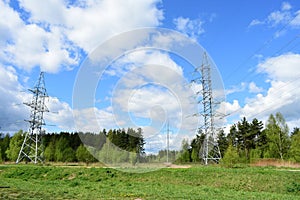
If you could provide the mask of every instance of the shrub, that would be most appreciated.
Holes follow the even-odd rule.
[[[221,164],[226,167],[234,167],[238,162],[239,164],[239,156],[237,151],[236,148],[235,148],[231,145],[229,145],[222,160],[221,159]]]

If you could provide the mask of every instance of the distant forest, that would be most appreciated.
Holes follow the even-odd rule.
[[[205,137],[200,129],[198,133],[192,141],[182,140],[181,150],[169,150],[160,150],[156,155],[146,155],[144,147],[145,142],[141,128],[136,129],[128,128],[127,130],[123,129],[102,130],[98,133],[85,133],[79,132],[73,133],[65,132],[44,134],[42,138],[42,144],[44,148],[44,152],[43,157],[46,162],[84,162],[88,163],[92,162],[115,163],[129,162],[134,165],[138,162],[166,162],[168,153],[168,160],[172,162],[182,163],[197,162],[202,162],[200,154]],[[265,125],[255,117],[250,123],[245,117],[230,127],[229,133],[226,133],[222,130],[218,132],[217,141],[222,157],[221,162],[233,164],[236,163],[249,163],[257,161],[260,159],[274,159],[287,160],[295,162],[300,162],[300,129],[296,127],[290,132],[284,118],[279,112],[274,115],[270,115]],[[0,133],[0,162],[7,161],[16,161],[21,146],[24,139],[24,135],[22,129],[11,137],[9,134]]]

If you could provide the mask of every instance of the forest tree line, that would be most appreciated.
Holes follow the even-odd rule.
[[[202,162],[200,152],[205,136],[200,130],[196,136],[190,143],[186,140],[182,141],[181,150],[161,150],[155,155],[146,155],[144,147],[145,142],[142,133],[142,129],[136,129],[128,128],[127,130],[123,129],[112,129],[108,131],[104,129],[98,133],[73,133],[65,132],[44,134],[42,138],[42,143],[44,148],[44,152],[43,156],[45,161],[58,162],[94,162],[98,161],[106,163],[131,162],[133,165],[137,162],[165,162],[168,153],[168,160],[172,162],[178,162],[182,163],[191,162]],[[296,127],[290,132],[284,118],[279,112],[274,115],[270,115],[265,125],[256,118],[249,122],[245,117],[230,127],[229,133],[225,133],[224,130],[219,131],[217,139],[221,154],[222,160],[231,159],[235,159],[234,162],[247,163],[254,162],[260,159],[270,158],[300,162],[300,129]],[[24,138],[24,134],[22,130],[13,135],[12,137],[7,134],[0,133],[0,161],[16,161]]]
[[[255,118],[250,123],[245,117],[231,126],[229,133],[225,134],[224,130],[219,131],[217,141],[223,160],[229,160],[238,163],[249,163],[257,161],[260,159],[266,159],[273,158],[271,159],[289,160],[295,162],[300,162],[300,129],[296,127],[290,132],[289,128],[284,118],[281,113],[276,113],[275,115],[271,114],[264,127],[263,122]],[[199,152],[206,136],[200,131],[190,143],[186,139],[182,143],[182,152],[180,159],[183,162],[200,162]]]
[[[65,132],[43,134],[41,143],[44,150],[42,157],[43,157],[45,161],[56,162],[95,162],[99,160],[107,159],[106,156],[115,160],[115,157],[120,157],[120,152],[124,152],[128,153],[128,159],[123,161],[129,161],[129,153],[132,153],[131,160],[132,163],[137,162],[140,156],[144,154],[144,140],[142,134],[142,130],[139,128],[136,130],[129,128],[127,130],[123,129],[112,129],[107,132],[105,129],[97,134],[93,133],[88,133],[78,132],[73,133]],[[11,137],[9,134],[0,133],[0,161],[16,161],[25,136],[24,132],[21,130]],[[103,150],[108,147],[109,154],[103,153]],[[104,157],[99,157],[102,153]]]

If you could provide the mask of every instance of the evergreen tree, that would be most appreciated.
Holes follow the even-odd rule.
[[[291,146],[289,151],[289,155],[291,159],[292,160],[298,162],[300,162],[300,133],[299,129],[298,131],[296,130],[291,137]]]
[[[295,135],[300,133],[300,128],[296,127],[295,127],[291,133],[291,137]]]
[[[191,151],[190,149],[191,154],[191,158],[193,162],[196,162],[200,161],[200,151],[203,144],[205,138],[205,134],[203,133],[201,129],[199,129],[198,133],[195,138],[191,141]]]
[[[236,124],[234,124],[230,127],[230,131],[228,135],[227,136],[228,144],[234,146],[232,147],[237,147],[238,145],[237,137],[238,133],[237,129]]]
[[[219,147],[221,155],[222,156],[224,156],[226,150],[227,150],[229,143],[227,137],[226,137],[223,129],[219,132],[217,140]]]

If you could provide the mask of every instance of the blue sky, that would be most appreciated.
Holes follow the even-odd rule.
[[[217,121],[219,127],[228,127],[245,115],[250,121],[255,117],[264,122],[271,113],[280,112],[284,115],[291,129],[300,125],[299,73],[300,53],[300,2],[295,0],[285,1],[270,0],[262,1],[250,1],[205,1],[137,0],[123,1],[113,0],[65,1],[55,0],[49,1],[27,0],[16,1],[0,0],[0,11],[0,127],[2,132],[14,132],[21,128],[26,130],[29,126],[22,120],[29,117],[29,110],[22,103],[30,100],[31,96],[26,90],[34,85],[41,70],[45,72],[46,86],[50,97],[47,105],[52,112],[45,115],[46,123],[57,125],[44,127],[49,131],[98,131],[104,128],[142,126],[152,146],[164,147],[165,125],[168,119],[173,132],[174,149],[183,138],[192,138],[195,134],[194,130],[202,124],[200,117],[185,117],[194,112],[201,112],[192,96],[201,86],[187,84],[192,78],[191,74],[195,67],[178,55],[158,49],[150,49],[134,50],[134,47],[144,48],[146,46],[134,46],[130,41],[138,41],[140,35],[135,36],[134,30],[149,27],[158,29],[163,28],[171,30],[160,45],[180,43],[172,35],[176,30],[187,43],[195,42],[201,45],[215,63],[213,67],[219,70],[221,76],[214,75],[214,81],[225,84],[222,93],[226,95],[216,109],[229,117]],[[76,101],[84,101],[83,95],[74,100],[78,78],[87,61],[93,55],[113,54],[116,49],[98,49],[109,40],[116,42],[117,37],[131,30],[134,36],[129,41],[121,40],[116,48],[125,45],[130,52],[120,52],[119,57],[107,65],[95,88],[94,104],[79,108]],[[92,86],[88,77],[81,84],[88,88]],[[150,41],[145,45],[159,47],[154,41],[159,37]],[[203,52],[199,51],[199,62],[201,62]],[[215,94],[222,88],[214,88]]]

